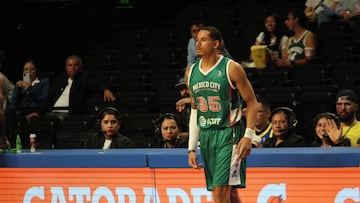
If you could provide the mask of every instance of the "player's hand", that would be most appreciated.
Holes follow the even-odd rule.
[[[197,163],[197,157],[196,152],[189,152],[188,155],[188,163],[192,168],[197,169],[201,169],[201,164],[199,163]]]
[[[250,155],[251,150],[252,146],[251,139],[246,137],[242,137],[237,146],[238,153],[239,157],[238,155],[238,160],[241,160],[239,159],[245,158]]]

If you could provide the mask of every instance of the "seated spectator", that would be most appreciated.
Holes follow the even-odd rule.
[[[267,45],[267,50],[268,48],[269,55],[267,58],[267,64],[275,62],[278,57],[281,56],[281,52],[284,47],[286,42],[288,38],[284,33],[282,27],[282,26],[279,22],[276,14],[268,14],[270,15],[266,15],[264,23],[264,30],[261,32],[259,34],[256,38],[254,46],[255,45]],[[252,59],[252,57],[250,54],[250,59]]]
[[[351,143],[351,146],[357,146],[357,143],[360,138],[360,123],[357,119],[357,113],[359,109],[358,102],[358,98],[356,94],[352,90],[348,89],[344,89],[339,91],[336,97],[336,109],[337,115],[340,119],[342,128],[342,133],[344,137],[349,139]]]
[[[179,121],[176,115],[170,113],[166,113],[155,120],[155,135],[158,140],[158,144],[154,146],[160,148],[187,148],[188,144],[188,139],[185,137],[180,136],[179,134],[181,130],[179,126]]]
[[[232,59],[232,56],[231,55],[227,49],[225,45],[225,41],[223,40],[222,39],[218,48],[218,54],[222,55],[231,59]]]
[[[308,19],[311,23],[316,23],[317,27],[323,22],[329,21],[335,19],[336,19],[337,14],[335,13],[335,9],[337,6],[339,2],[339,0],[306,0],[305,4],[306,8],[305,8],[304,12]]]
[[[349,21],[347,20],[359,19],[360,13],[360,0],[339,0],[339,4],[337,6],[335,10],[338,15],[344,20]]]
[[[270,117],[271,113],[270,104],[269,102],[265,100],[266,99],[258,95],[257,96],[258,108],[256,124],[255,129],[255,134],[260,137],[261,140],[260,143],[262,146],[266,140],[273,137],[272,123],[270,121]],[[259,147],[258,144],[257,147]]]
[[[195,19],[197,20],[192,21],[190,27],[190,31],[191,37],[188,41],[187,48],[187,66],[190,66],[195,63],[198,58],[198,56],[196,50],[196,37],[199,30],[199,28],[204,26],[204,24],[201,20]]]
[[[119,111],[115,108],[111,107],[106,107],[102,109],[97,113],[97,127],[99,131],[95,140],[96,148],[108,149],[113,148],[131,148],[135,147],[135,145],[133,141],[129,138],[119,133],[120,127],[121,129],[120,115]]]
[[[13,95],[13,91],[15,87],[15,85],[8,79],[6,75],[1,72],[0,73],[0,90],[1,88],[0,97],[0,102],[1,106],[0,110],[0,114],[1,114],[5,113],[2,111],[5,111],[8,104],[11,100]],[[5,54],[0,49],[0,72],[1,70],[5,60]],[[0,116],[0,120],[5,117]]]
[[[44,112],[43,106],[48,96],[50,87],[50,83],[48,78],[38,78],[38,70],[33,60],[29,59],[27,61],[26,59],[23,70],[24,79],[16,82],[16,87],[15,87],[11,103],[15,107],[18,116],[24,116],[28,120],[33,117],[39,116],[40,112]],[[28,75],[27,77],[24,75]]]
[[[293,32],[293,34],[287,41],[282,53],[281,59],[277,59],[277,66],[282,67],[286,66],[287,67],[294,67],[298,65],[306,64],[307,62],[305,56],[305,49],[312,48],[313,58],[316,52],[317,42],[315,34],[309,30],[305,29],[307,20],[303,11],[298,10],[294,10],[289,12],[285,23],[289,30]]]
[[[5,95],[3,86],[4,87],[5,86],[5,82],[4,78],[0,76],[0,125],[6,124],[5,123],[5,113],[3,105],[4,106]]]
[[[53,112],[61,119],[68,114],[84,114],[88,113],[85,105],[87,101],[93,94],[98,93],[102,93],[105,101],[114,101],[115,97],[111,91],[105,87],[99,84],[99,82],[94,80],[90,79],[87,73],[82,70],[83,66],[82,60],[79,56],[75,55],[69,55],[66,60],[66,67],[65,65],[66,72],[58,75],[53,84],[50,91],[48,103],[49,108],[54,108]]]
[[[340,119],[334,114],[327,112],[319,114],[314,118],[314,125],[315,139],[311,144],[310,146],[317,147],[321,147],[342,146],[350,146],[350,140],[342,136],[342,132],[340,123]]]
[[[14,85],[1,71],[0,73],[0,149],[6,149],[10,147],[10,143],[7,137],[6,120],[6,110],[8,102],[12,99],[12,95],[14,87]],[[5,54],[1,49],[0,52],[0,72],[5,59]]]
[[[278,107],[272,111],[270,117],[272,125],[273,134],[274,136],[266,140],[263,145],[264,148],[275,147],[302,147],[306,146],[304,138],[301,136],[296,134],[296,128],[297,122],[295,114],[291,108],[285,107]]]
[[[180,98],[176,103],[176,108],[177,112],[175,113],[179,119],[180,126],[181,131],[179,135],[183,137],[188,137],[188,130],[189,118],[191,109],[190,98],[190,93],[188,88],[184,79],[184,77],[182,77],[175,86],[176,90],[178,90],[180,94]]]
[[[10,145],[7,138],[5,128],[5,112],[3,108],[4,93],[2,88],[0,88],[0,149],[6,149],[11,146]],[[0,78],[0,87],[3,87],[4,85],[4,80]]]

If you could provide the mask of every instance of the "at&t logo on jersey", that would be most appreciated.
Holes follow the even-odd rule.
[[[204,116],[200,116],[199,119],[199,125],[203,127],[207,125],[219,125],[221,120],[221,118],[210,118],[206,119]]]

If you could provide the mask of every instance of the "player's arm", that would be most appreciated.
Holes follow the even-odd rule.
[[[256,124],[256,117],[258,108],[257,104],[257,100],[252,86],[247,78],[245,71],[240,64],[235,62],[230,62],[229,72],[230,78],[232,82],[236,87],[246,104],[247,108],[246,129],[244,134],[244,138],[240,140],[238,144],[238,148],[239,158],[247,157],[250,153],[251,147],[251,143],[252,139],[255,135],[254,128]]]
[[[257,109],[257,102],[255,94],[253,88],[248,79],[246,75],[245,71],[240,64],[235,62],[231,62],[229,71],[230,78],[233,83],[236,87],[246,104],[247,110],[246,128],[249,128],[254,129],[256,123]]]
[[[191,167],[196,169],[200,169],[200,165],[197,161],[196,149],[199,138],[200,129],[197,124],[197,111],[195,103],[194,98],[191,91],[190,92],[191,110],[190,114],[189,125],[189,132],[188,153],[188,163]],[[184,77],[187,87],[191,90],[189,86],[189,74],[190,68],[188,67],[185,72],[185,76]]]

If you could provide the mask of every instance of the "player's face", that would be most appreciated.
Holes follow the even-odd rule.
[[[198,33],[196,40],[196,50],[198,55],[201,56],[207,55],[211,53],[215,50],[216,51],[218,40],[214,40],[209,36],[210,32],[207,30],[200,30]]]

